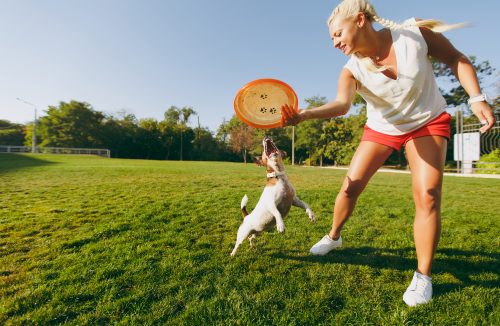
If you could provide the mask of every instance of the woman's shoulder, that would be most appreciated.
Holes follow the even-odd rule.
[[[357,80],[361,80],[365,77],[366,73],[367,73],[366,68],[359,58],[354,54],[352,54],[347,62],[344,66],[343,68],[344,68],[349,71],[353,78]]]
[[[413,17],[406,20],[400,25],[403,27],[399,29],[395,31],[395,32],[405,36],[405,39],[409,39],[417,42],[420,43],[424,42],[424,37],[423,33],[421,29],[417,24],[418,20],[419,21],[423,19]]]
[[[354,76],[360,69],[360,61],[358,57],[356,55],[352,54],[349,59],[345,64],[344,67],[351,71],[353,74]]]
[[[407,19],[400,24],[400,28],[392,31],[394,32],[398,32],[402,34],[407,34],[416,33],[420,34],[419,28],[417,25],[417,21],[421,20],[418,18],[412,17]]]

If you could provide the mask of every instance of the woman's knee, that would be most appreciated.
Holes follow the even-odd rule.
[[[430,187],[416,190],[415,189],[414,194],[415,204],[417,209],[422,209],[430,211],[434,210],[439,209],[441,202],[441,187]]]
[[[339,196],[350,199],[357,199],[362,192],[366,184],[367,183],[360,180],[352,180],[351,178],[347,177],[346,178],[343,184],[339,193]]]

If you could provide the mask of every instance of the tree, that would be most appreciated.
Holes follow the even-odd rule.
[[[181,144],[180,159],[182,162],[183,158],[183,134],[185,127],[186,127],[189,120],[190,116],[194,114],[196,115],[197,113],[190,107],[183,107],[181,110],[181,118],[182,116],[181,123]]]
[[[449,66],[436,60],[431,58],[433,69],[439,84],[441,85],[440,90],[448,105],[453,106],[459,106],[467,103],[469,96],[465,91],[465,90],[460,84],[452,70]],[[476,71],[480,85],[483,85],[487,77],[492,75],[495,70],[487,60],[482,62],[478,63],[476,57],[471,55],[469,58]],[[441,87],[446,85],[447,89]],[[472,113],[467,109],[468,113]]]
[[[300,154],[305,152],[309,157],[306,161],[309,164],[315,164],[319,159],[319,164],[323,165],[325,159],[330,160],[336,164],[348,164],[354,153],[360,141],[366,119],[366,104],[361,95],[357,94],[352,104],[354,113],[346,117],[337,117],[333,119],[325,120],[318,119],[305,121],[297,126],[297,146]],[[314,96],[305,100],[308,104],[307,109],[320,106],[327,102],[325,97]]]
[[[60,102],[59,107],[49,106],[47,111],[47,115],[39,119],[39,129],[43,140],[39,146],[70,147],[76,147],[89,148],[102,146],[101,128],[104,122],[105,116],[100,112],[96,111],[87,103],[75,101],[68,102]]]
[[[164,115],[166,123],[170,125],[178,125],[180,129],[180,160],[183,161],[183,149],[184,145],[183,134],[191,115],[196,115],[197,113],[191,107],[187,107],[179,108],[175,106],[171,106],[165,113]]]
[[[195,129],[195,142],[196,146],[193,146],[192,152],[192,157],[198,160],[208,161],[219,160],[225,159],[222,154],[222,149],[220,148],[218,143],[209,130],[205,128],[199,127]]]
[[[180,109],[175,106],[170,106],[164,114],[164,121],[168,124],[172,125],[176,125],[179,123],[180,119]]]
[[[363,130],[363,127],[366,122],[366,118],[365,109],[363,108],[359,114],[346,117],[339,117],[332,119],[324,125],[322,137],[324,145],[324,155],[336,164],[346,165],[349,164],[360,142]]]
[[[308,157],[307,161],[308,165],[314,164],[314,163],[318,158],[322,161],[322,152],[321,150],[324,145],[321,140],[322,130],[325,120],[319,119],[315,119],[311,120],[307,120],[296,126],[296,132],[297,136],[295,144],[299,157],[307,155]],[[306,98],[304,102],[308,103],[307,109],[323,105],[323,104],[327,103],[326,97],[315,96],[310,98]]]
[[[253,148],[255,143],[255,129],[244,124],[240,122],[230,129],[230,133],[229,146],[234,152],[241,153],[243,157],[245,164],[247,163],[247,156],[248,150]]]
[[[218,128],[215,137],[222,160],[227,161],[233,161],[237,162],[240,161],[240,155],[239,151],[234,151],[229,145],[231,129],[241,123],[237,117],[233,115],[232,119],[228,121],[224,119],[220,126]]]
[[[215,136],[217,140],[223,143],[227,143],[228,139],[228,136],[230,132],[229,122],[225,120],[225,117],[223,121],[221,124],[218,128]]]
[[[131,158],[143,158],[142,153],[142,147],[138,139],[139,130],[137,118],[133,114],[129,114],[123,111],[119,113],[120,117],[114,117],[110,115],[105,117],[102,128],[101,136],[103,147],[110,149],[112,157]]]
[[[148,118],[139,120],[138,127],[138,132],[137,139],[139,144],[140,142],[142,149],[143,157],[147,159],[162,159],[160,154],[162,145],[161,138],[161,133],[157,119]]]
[[[25,136],[26,132],[24,126],[20,124],[11,123],[10,121],[6,120],[0,120],[0,145],[5,145],[22,146]]]

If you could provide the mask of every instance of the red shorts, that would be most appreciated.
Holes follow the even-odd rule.
[[[409,133],[402,135],[388,135],[373,130],[365,125],[363,135],[361,141],[369,141],[388,146],[397,151],[410,140],[425,136],[441,136],[450,139],[450,126],[451,116],[446,112],[442,112],[439,116],[432,120],[422,127]]]

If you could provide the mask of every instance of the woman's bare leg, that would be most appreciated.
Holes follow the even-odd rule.
[[[412,188],[416,211],[414,223],[414,238],[418,262],[418,267],[417,271],[425,275],[430,276],[431,272],[432,262],[439,238],[441,226],[441,216],[440,212],[441,204],[441,195],[443,175],[447,144],[447,139],[439,136],[427,136],[414,139],[410,141],[406,144],[406,151],[412,174]]]
[[[390,147],[384,145],[368,141],[362,141],[358,147],[352,159],[347,175],[339,192],[336,198],[334,209],[332,227],[329,236],[332,240],[339,238],[342,227],[352,213],[356,204],[357,199],[364,189],[370,179],[394,150]]]

